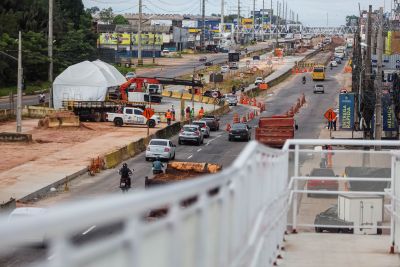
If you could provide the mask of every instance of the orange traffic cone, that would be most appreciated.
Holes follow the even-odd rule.
[[[240,119],[238,113],[234,113],[233,119],[233,123],[239,123],[240,121]]]
[[[256,108],[257,104],[256,98],[253,98],[253,106],[255,106]]]

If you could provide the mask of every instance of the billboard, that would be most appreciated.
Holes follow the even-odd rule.
[[[169,26],[172,26],[173,25],[172,20],[151,20],[151,25]]]
[[[144,45],[162,45],[163,43],[163,35],[161,34],[146,33],[142,33],[141,36],[141,44]],[[134,45],[138,45],[138,34],[132,34],[132,44]]]
[[[132,41],[133,46],[138,44],[138,35],[136,34],[132,34],[132,36],[128,33],[101,33],[99,37],[99,44],[102,45],[130,45],[130,38]],[[145,45],[162,45],[163,43],[163,35],[161,34],[146,33],[141,35],[142,39],[142,44]]]
[[[198,26],[198,21],[194,20],[182,20],[182,27],[185,28],[197,28]]]
[[[348,93],[346,94],[340,94],[339,97],[339,111],[340,129],[347,130],[352,130],[354,125],[354,102],[355,98],[353,93]]]
[[[242,18],[241,25],[242,23],[242,26],[249,29],[253,27],[253,19],[251,18]]]
[[[396,131],[397,129],[397,125],[393,108],[392,101],[389,93],[382,95],[382,105],[383,111],[382,109],[383,123],[383,131]]]
[[[129,45],[130,43],[130,34],[126,33],[101,33],[99,37],[99,44],[102,45],[118,45],[116,44],[125,45]]]

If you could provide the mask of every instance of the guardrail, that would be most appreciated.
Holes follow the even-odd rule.
[[[36,218],[27,218],[9,224],[4,218],[0,222],[0,251],[4,252],[17,246],[26,244],[25,238],[33,233],[45,236],[48,241],[51,260],[41,263],[37,266],[160,266],[271,266],[279,253],[279,248],[286,229],[287,199],[287,154],[261,146],[253,140],[245,149],[231,166],[220,173],[145,192],[106,197],[92,201],[84,201],[50,210],[45,216]],[[95,242],[79,243],[74,242],[76,236],[80,236],[89,229],[101,229],[111,225],[118,225],[111,234],[107,233]],[[167,215],[154,221],[146,220],[148,212],[166,207]]]

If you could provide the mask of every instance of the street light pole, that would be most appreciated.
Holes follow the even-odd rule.
[[[376,119],[375,128],[375,140],[382,140],[382,105],[381,101],[382,95],[382,78],[383,44],[383,8],[381,7],[379,11],[379,15],[378,22],[379,24],[377,40],[377,63],[376,86],[376,96],[375,115]],[[376,150],[380,150],[380,147],[376,147]]]
[[[22,78],[23,74],[22,63],[22,42],[21,31],[19,31],[18,53],[18,70],[17,91],[17,109],[16,116],[17,124],[16,129],[17,133],[21,133],[22,129]]]
[[[141,37],[142,29],[141,31],[142,21],[142,0],[139,0],[139,15],[138,32],[138,39],[137,37],[138,43],[138,65],[141,66],[143,65],[142,52],[142,48],[141,43],[142,39]]]
[[[48,34],[48,50],[49,64],[49,68],[48,79],[50,84],[49,97],[49,107],[52,108],[53,106],[53,55],[53,1],[55,0],[49,0],[49,18],[48,27],[49,25]]]

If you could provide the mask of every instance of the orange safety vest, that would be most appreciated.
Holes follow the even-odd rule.
[[[171,119],[172,117],[171,112],[166,112],[165,118],[166,117],[167,119]]]
[[[199,111],[199,116],[202,117],[203,117],[204,113],[204,111],[205,110],[201,109]]]

